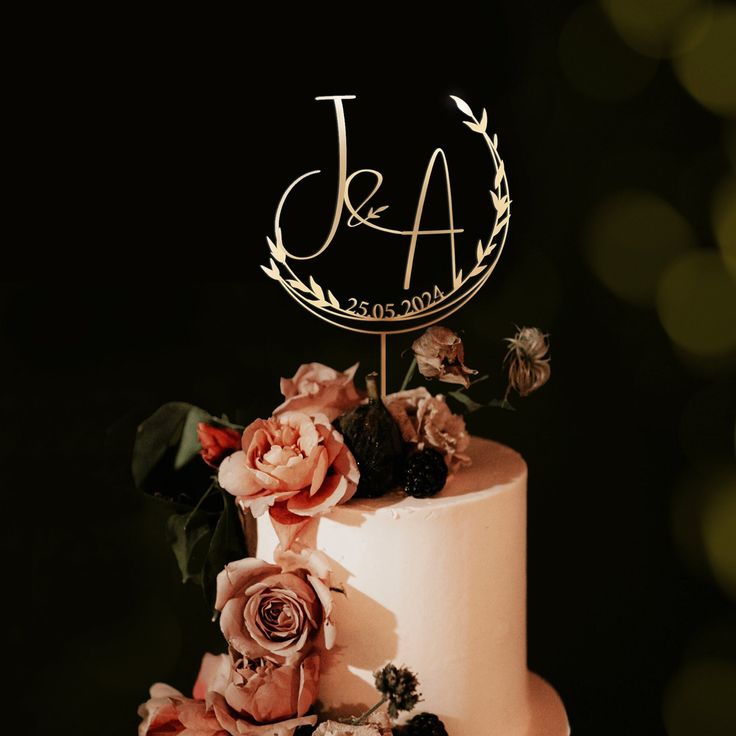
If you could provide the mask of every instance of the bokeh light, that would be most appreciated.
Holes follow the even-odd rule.
[[[608,197],[594,208],[584,232],[584,246],[590,266],[601,281],[618,297],[634,304],[654,304],[658,284],[663,271],[670,261],[695,247],[695,236],[687,221],[668,203],[654,194],[643,191],[624,191]]]
[[[722,4],[715,7],[705,28],[699,21],[689,35],[697,35],[697,41],[691,44],[691,48],[673,61],[674,67],[680,81],[687,91],[706,108],[718,114],[728,117],[736,118],[736,49],[736,7]]]
[[[724,127],[724,141],[727,155],[729,157],[732,169],[736,172],[736,123],[732,123]]]
[[[658,63],[655,59],[642,56],[628,47],[611,27],[599,6],[593,3],[588,3],[574,10],[560,33],[559,49],[561,66],[566,76],[574,87],[587,96],[604,101],[617,101],[633,96],[644,88],[656,73]]]
[[[663,714],[668,736],[731,736],[736,719],[736,664],[724,658],[710,657],[685,662],[669,683],[664,695]]]
[[[657,295],[657,307],[660,319],[671,340],[680,348],[697,356],[712,357],[729,355],[736,350],[736,287],[717,250],[699,249],[683,254],[675,259],[666,269],[660,282]]]
[[[665,57],[678,52],[683,22],[691,17],[705,5],[701,0],[601,0],[601,5],[613,26],[627,44],[640,53],[654,57]]]
[[[715,191],[711,209],[713,228],[725,265],[735,280],[736,289],[736,177],[728,176]]]
[[[723,591],[736,601],[736,472],[720,477],[718,484],[712,488],[702,514],[702,534],[704,547],[711,573]]]

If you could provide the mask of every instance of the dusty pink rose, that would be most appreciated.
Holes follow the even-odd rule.
[[[325,414],[331,422],[345,411],[360,403],[364,396],[355,387],[353,379],[358,367],[357,363],[341,373],[321,363],[311,363],[301,365],[292,379],[281,378],[281,390],[286,400],[272,413],[276,416],[288,411],[297,411],[310,415]]]
[[[167,685],[157,684],[151,688],[151,698],[139,708],[139,714],[143,720],[139,727],[139,736],[292,736],[299,725],[315,725],[317,717],[304,715],[316,698],[316,684],[313,659],[307,658],[302,663],[288,666],[286,671],[275,665],[267,672],[257,673],[252,681],[253,698],[244,697],[241,692],[232,697],[230,689],[239,687],[241,677],[234,669],[228,655],[205,654],[193,694],[195,698],[188,698]]]
[[[420,450],[430,446],[444,454],[449,469],[452,473],[460,466],[470,464],[470,459],[466,452],[470,442],[470,436],[466,429],[464,417],[452,413],[442,395],[433,396],[424,386],[413,389],[399,392],[386,396],[386,406],[398,425],[405,443],[415,443]]]
[[[200,454],[204,461],[212,467],[218,468],[225,457],[240,448],[241,433],[231,428],[214,426],[200,421],[197,426],[198,439],[202,448]]]
[[[194,689],[195,698],[214,700],[214,694],[219,694],[233,713],[258,723],[270,723],[303,717],[317,699],[319,678],[319,654],[313,653],[294,663],[281,665],[269,659],[248,659],[231,649],[229,655],[205,655],[199,677]]]
[[[432,326],[413,342],[412,347],[419,372],[427,378],[436,378],[444,382],[460,384],[467,388],[469,384],[469,376],[478,372],[464,365],[464,348],[461,338],[453,331],[443,326]]]
[[[218,575],[215,607],[220,613],[220,626],[230,648],[232,661],[265,659],[281,665],[295,663],[309,653],[316,644],[328,649],[333,645],[335,632],[331,618],[333,601],[329,587],[329,569],[323,554],[313,551],[302,554],[277,550],[276,558],[277,564],[270,564],[254,558],[248,558],[229,563]]]
[[[158,682],[150,688],[150,699],[139,707],[138,714],[143,720],[139,725],[138,732],[139,736],[227,736],[228,732],[223,729],[212,711],[208,711],[204,701],[187,698],[170,686]]]
[[[343,441],[342,435],[334,429],[325,415],[309,416],[301,412],[286,412],[269,420],[257,419],[245,429],[242,436],[242,449],[227,457],[219,467],[219,484],[236,497],[243,508],[249,508],[255,517],[270,509],[273,517],[285,524],[295,524],[306,520],[350,499],[356,491],[359,473],[355,459]]]

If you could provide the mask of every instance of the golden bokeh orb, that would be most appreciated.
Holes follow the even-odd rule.
[[[701,0],[600,0],[600,4],[613,26],[625,42],[639,53],[658,58],[667,57],[678,52],[684,24],[694,18],[696,13],[701,13],[706,4]]]
[[[701,518],[703,544],[711,573],[721,589],[736,602],[736,472],[720,477],[718,483],[711,490]]]
[[[697,356],[712,357],[728,355],[736,351],[736,286],[719,253],[714,249],[697,249],[681,255],[668,265],[661,278],[657,293],[657,308],[661,322],[672,341],[681,349]]]
[[[613,29],[599,6],[591,1],[573,11],[562,29],[559,42],[560,63],[565,76],[578,91],[591,98],[613,102],[631,97],[643,90],[656,73],[658,63],[656,59],[645,57],[629,48]]]
[[[736,176],[728,176],[717,188],[713,197],[711,212],[713,229],[724,263],[734,279],[736,289]]]
[[[666,689],[663,704],[663,716],[668,736],[732,736],[736,717],[736,664],[725,657],[712,656],[693,659],[685,662],[671,679]]]
[[[725,117],[736,118],[736,6],[723,4],[718,4],[713,10],[704,28],[701,22],[692,33],[697,35],[696,41],[691,44],[689,49],[673,61],[676,73],[683,86],[694,98],[710,111]]]
[[[610,195],[593,208],[583,234],[583,243],[587,259],[593,271],[606,287],[620,298],[630,303],[642,305],[654,303],[660,278],[664,270],[674,258],[696,247],[695,236],[688,222],[672,205],[653,193],[637,190],[627,190]]]

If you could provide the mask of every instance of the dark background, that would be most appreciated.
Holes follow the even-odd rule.
[[[553,371],[550,383],[511,412],[489,409],[467,419],[471,432],[502,440],[522,452],[529,465],[529,665],[555,685],[565,702],[575,734],[659,734],[725,734],[732,711],[736,641],[733,548],[722,544],[725,520],[711,509],[732,509],[735,386],[733,340],[722,350],[688,349],[654,295],[627,301],[591,265],[586,237],[600,201],[621,190],[647,190],[677,210],[695,235],[692,249],[718,255],[709,212],[714,191],[729,172],[728,123],[688,95],[669,63],[629,50],[597,5],[519,2],[482,10],[457,5],[414,26],[397,25],[391,13],[361,6],[359,22],[307,13],[260,25],[228,17],[143,19],[69,48],[45,72],[43,93],[56,123],[41,124],[47,171],[41,186],[50,196],[42,214],[53,248],[42,258],[21,248],[8,256],[44,279],[4,285],[0,305],[3,384],[3,485],[29,523],[5,525],[11,551],[31,534],[33,635],[38,652],[23,707],[36,713],[37,733],[132,735],[149,684],[160,679],[189,692],[203,650],[218,651],[220,639],[197,588],[182,585],[166,540],[162,511],[133,489],[128,463],[136,425],[164,401],[183,400],[244,420],[267,415],[279,401],[278,378],[315,359],[342,369],[360,359],[363,371],[376,366],[378,339],[338,331],[300,310],[261,271],[276,203],[287,182],[312,167],[334,172],[334,119],[311,99],[320,94],[358,94],[348,111],[351,169],[379,160],[388,178],[396,167],[412,209],[428,156],[453,115],[449,93],[488,110],[509,174],[514,213],[506,249],[487,287],[447,324],[464,332],[468,365],[491,373],[487,398],[503,394],[502,341],[518,325],[535,325],[550,333]],[[733,292],[710,312],[694,299],[687,335],[730,323]],[[399,356],[412,337],[391,338],[389,386],[397,387],[407,362]],[[657,237],[656,224],[642,218],[635,244]],[[326,224],[333,194],[315,209]],[[361,279],[360,269],[327,278]],[[655,277],[669,265],[659,258]]]

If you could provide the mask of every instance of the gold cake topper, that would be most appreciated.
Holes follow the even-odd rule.
[[[268,266],[261,266],[267,275],[280,283],[290,296],[314,315],[342,329],[381,335],[382,377],[385,381],[385,335],[407,332],[427,327],[446,318],[467,303],[485,283],[494,269],[502,252],[509,225],[511,201],[504,164],[498,153],[498,138],[487,133],[488,119],[486,110],[477,118],[467,103],[458,97],[451,96],[457,107],[468,119],[462,121],[470,130],[481,137],[489,154],[493,169],[489,203],[494,219],[488,235],[463,248],[465,259],[459,259],[459,240],[464,231],[455,224],[448,159],[442,148],[436,148],[430,156],[421,187],[411,229],[390,227],[382,225],[388,204],[377,206],[371,203],[383,184],[383,175],[375,169],[360,169],[348,174],[347,155],[347,136],[344,102],[356,99],[354,95],[317,96],[316,101],[332,101],[336,113],[339,152],[337,197],[329,232],[320,246],[308,255],[296,255],[288,249],[281,222],[286,199],[302,181],[321,172],[317,170],[309,171],[296,178],[285,190],[276,209],[273,238],[267,238],[271,258]],[[391,287],[390,274],[382,279],[382,286],[396,289],[393,299],[370,300],[346,291],[344,284],[329,286],[315,278],[313,269],[305,268],[300,262],[313,262],[328,250],[340,226],[346,209],[348,215],[345,224],[348,228],[365,227],[383,235],[403,237],[407,240],[406,260],[400,277]],[[449,241],[449,273],[441,283],[422,284],[418,289],[412,282],[419,237],[444,235]],[[443,168],[449,226],[443,229],[422,229],[422,220],[431,176],[438,163]],[[373,176],[372,190],[356,205],[350,198],[351,183],[361,176]]]

